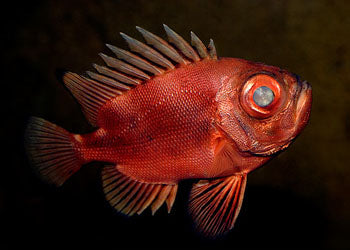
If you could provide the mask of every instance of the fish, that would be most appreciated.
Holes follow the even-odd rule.
[[[25,134],[25,142],[29,160],[42,179],[59,187],[84,165],[93,161],[102,162],[102,186],[106,199],[115,210],[129,216],[142,213],[149,207],[153,215],[164,203],[169,214],[176,199],[178,187],[182,180],[191,179],[193,183],[189,196],[188,210],[199,233],[211,239],[225,234],[232,229],[242,206],[248,173],[260,167],[289,146],[308,123],[311,109],[312,97],[311,85],[295,74],[281,68],[237,58],[218,57],[212,38],[207,47],[192,31],[190,43],[165,24],[166,40],[136,25],[143,38],[144,43],[121,32],[129,50],[106,44],[114,56],[99,53],[105,65],[92,64],[95,70],[80,74],[67,71],[62,76],[63,83],[76,99],[87,119],[94,129],[91,133],[81,134],[71,133],[57,125],[38,117],[30,117]]]

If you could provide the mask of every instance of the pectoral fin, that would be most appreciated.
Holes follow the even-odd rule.
[[[233,228],[236,219],[239,213],[243,199],[246,182],[246,175],[238,175],[207,181],[201,181],[194,185],[191,191],[189,208],[190,212],[199,231],[208,237],[214,237],[224,233]]]

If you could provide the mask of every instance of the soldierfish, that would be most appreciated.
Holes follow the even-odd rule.
[[[172,208],[180,181],[186,179],[197,179],[190,193],[189,210],[199,231],[207,236],[212,237],[225,233],[232,228],[241,208],[248,173],[261,166],[278,152],[286,148],[307,124],[311,107],[312,93],[310,85],[294,74],[280,68],[234,58],[218,58],[213,40],[207,46],[191,31],[191,45],[171,29],[164,24],[169,43],[142,28],[136,27],[147,43],[143,43],[123,33],[120,35],[126,40],[131,52],[106,44],[116,57],[99,54],[107,66],[93,65],[97,72],[88,71],[85,76],[67,72],[63,75],[63,82],[80,104],[83,112],[96,131],[86,134],[74,134],[41,118],[31,117],[26,132],[27,151],[30,159],[42,177],[49,182],[60,186],[83,165],[92,161],[106,162],[106,166],[102,170],[102,182],[106,198],[115,209],[126,215],[141,214],[147,207],[151,207],[152,215],[165,202],[169,213]]]

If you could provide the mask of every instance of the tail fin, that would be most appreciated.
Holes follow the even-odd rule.
[[[31,117],[28,124],[25,136],[25,142],[28,155],[35,169],[39,172],[40,176],[43,179],[48,182],[60,186],[73,174],[80,169],[81,165],[79,162],[78,156],[74,149],[73,138],[74,138],[69,132],[62,128],[41,118]]]

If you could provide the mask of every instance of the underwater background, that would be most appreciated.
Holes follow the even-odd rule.
[[[269,248],[350,248],[350,14],[350,1],[302,0],[288,0],[184,1],[141,1],[41,1],[11,2],[8,7],[3,7],[1,17],[3,44],[1,54],[2,65],[1,85],[2,104],[1,138],[4,147],[0,177],[0,249],[13,248],[22,245],[28,247],[96,247],[116,249],[139,248],[191,248],[214,249]],[[129,218],[115,213],[104,198],[100,177],[101,164],[96,163],[88,164],[58,189],[43,183],[32,170],[26,158],[23,143],[23,135],[28,118],[33,115],[42,117],[72,132],[80,133],[92,131],[77,103],[64,87],[56,73],[63,69],[79,73],[92,69],[92,62],[101,63],[98,52],[110,53],[104,44],[108,43],[126,48],[126,44],[119,35],[120,31],[141,40],[134,26],[138,25],[164,38],[163,22],[189,41],[191,29],[207,44],[210,38],[214,39],[219,57],[237,57],[281,67],[297,74],[310,83],[313,89],[313,105],[309,124],[292,145],[263,167],[249,174],[243,206],[234,228],[227,236],[213,241],[205,240],[195,233],[186,209],[188,196],[192,181],[185,181],[180,187],[172,212],[168,215],[164,206],[152,217],[149,210],[142,215]]]

